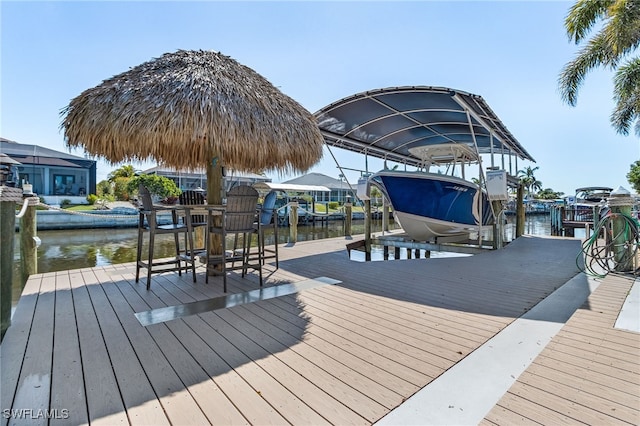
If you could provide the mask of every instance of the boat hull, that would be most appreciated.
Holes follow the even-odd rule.
[[[455,177],[432,173],[385,171],[370,176],[370,183],[379,188],[392,205],[396,218],[406,233],[415,241],[431,241],[438,237],[467,235],[479,229],[480,225],[487,226],[493,224],[493,214],[487,197],[475,184]]]

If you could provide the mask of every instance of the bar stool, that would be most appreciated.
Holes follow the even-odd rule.
[[[277,196],[277,191],[270,191],[265,197],[258,218],[258,220],[254,225],[255,232],[259,233],[259,240],[261,241],[262,259],[263,265],[267,259],[275,259],[276,270],[279,268],[278,257],[278,224],[277,211],[275,207]],[[265,239],[264,234],[266,229],[273,229],[274,237],[274,248],[265,249]]]
[[[227,194],[227,202],[226,207],[222,212],[221,225],[216,225],[211,210],[208,216],[208,229],[206,241],[206,247],[210,246],[211,234],[220,235],[222,240],[222,254],[213,256],[207,249],[206,258],[206,282],[208,283],[209,272],[213,275],[223,275],[224,292],[227,292],[227,271],[242,269],[242,276],[244,277],[248,268],[256,269],[259,273],[261,288],[263,284],[262,269],[262,255],[260,234],[258,232],[258,256],[254,258],[250,253],[252,237],[255,233],[254,223],[256,219],[257,210],[258,192],[250,186],[242,185],[232,188]],[[242,237],[242,249],[227,250],[227,237]],[[241,262],[237,266],[236,262]]]
[[[142,184],[139,188],[139,196],[142,202],[142,206],[139,212],[137,256],[136,261],[136,275],[135,282],[139,282],[140,269],[145,268],[147,272],[147,278],[146,289],[150,290],[150,282],[152,274],[174,271],[178,271],[180,277],[183,269],[187,270],[190,264],[192,270],[193,282],[196,282],[195,261],[192,236],[191,217],[186,217],[186,223],[178,223],[176,211],[174,208],[165,208],[153,205],[150,192]],[[154,260],[155,235],[173,234],[175,243],[175,257],[169,260],[159,261]],[[157,214],[161,211],[172,211],[172,223],[167,225],[159,225]],[[145,232],[149,234],[148,257],[146,261],[142,259],[142,246]],[[185,235],[185,248],[181,251],[179,235]],[[185,262],[184,267],[181,262]],[[170,267],[163,267],[173,265]]]

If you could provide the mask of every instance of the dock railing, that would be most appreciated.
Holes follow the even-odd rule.
[[[592,206],[575,206],[560,204],[552,206],[550,213],[551,225],[551,234],[555,236],[568,236],[573,237],[577,228],[586,230],[586,237],[589,237],[589,229],[593,228],[595,223],[593,219],[599,217],[600,206],[596,205]]]

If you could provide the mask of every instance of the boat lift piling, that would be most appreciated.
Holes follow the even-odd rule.
[[[631,235],[633,231],[628,229],[628,224],[624,218],[631,218],[631,211],[634,201],[629,192],[622,187],[620,187],[612,192],[607,201],[612,213],[612,234],[614,237],[614,250],[615,271],[620,272],[626,272],[633,271],[634,267],[634,255],[633,257],[634,241],[639,237],[636,235]]]

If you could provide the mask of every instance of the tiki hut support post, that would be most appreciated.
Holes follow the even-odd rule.
[[[223,201],[223,195],[224,189],[222,168],[218,162],[212,160],[207,166],[206,170],[207,178],[207,203],[210,205],[222,205]],[[211,232],[212,244],[206,249],[213,255],[218,255],[222,254],[222,241],[220,235]],[[221,226],[221,217],[217,216],[214,216],[214,226]],[[218,264],[214,266],[218,269],[222,269],[222,265]],[[210,271],[208,267],[206,271]]]

